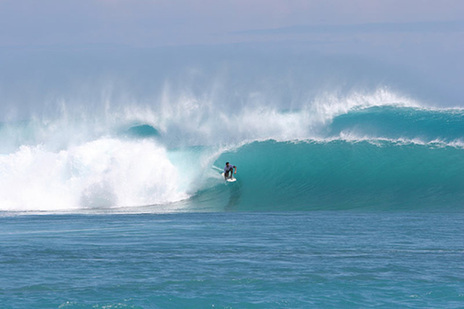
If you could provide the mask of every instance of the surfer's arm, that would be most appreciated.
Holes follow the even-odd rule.
[[[234,174],[238,173],[237,172],[237,168],[238,167],[234,166],[234,171],[235,169]]]

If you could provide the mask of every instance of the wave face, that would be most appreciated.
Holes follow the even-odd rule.
[[[148,69],[139,77],[132,70],[106,82],[99,66],[86,73],[98,72],[98,82],[84,81],[81,75],[62,80],[58,93],[48,92],[45,79],[33,88],[43,94],[29,93],[23,101],[11,90],[3,89],[7,104],[1,107],[6,110],[17,102],[17,111],[4,112],[0,128],[0,209],[3,213],[110,212],[243,211],[318,210],[341,209],[462,211],[464,190],[464,109],[432,106],[370,78],[369,68],[352,72],[345,66],[336,72],[344,72],[333,81],[333,58],[325,65],[322,57],[307,62],[297,57],[287,57],[288,61],[278,62],[279,58],[270,57],[238,57],[228,62],[223,59],[201,58],[198,63],[144,64]],[[227,160],[238,166],[237,183],[225,184],[219,173]],[[154,68],[153,78],[147,71]],[[174,56],[185,60],[185,54]],[[27,102],[33,96],[38,102]],[[24,77],[33,86],[35,81]],[[114,64],[104,63],[111,68]]]
[[[72,141],[64,141],[61,130],[50,124],[39,128],[36,123],[3,125],[0,131],[5,140],[11,139],[0,158],[0,180],[1,210],[9,212],[104,211],[152,211],[156,212],[189,211],[260,211],[344,209],[399,210],[423,209],[430,210],[461,210],[464,196],[464,175],[463,110],[430,110],[408,107],[390,106],[355,109],[337,116],[316,131],[318,135],[310,138],[287,140],[281,136],[274,139],[258,137],[243,141],[239,144],[168,147],[164,145],[162,133],[147,124],[135,126],[131,124],[124,130],[119,126],[101,136],[91,135],[90,141],[79,137]],[[225,184],[218,173],[226,160],[238,166],[238,182]],[[304,134],[316,134],[308,125]],[[11,144],[20,144],[15,150]]]
[[[447,146],[437,146],[433,144],[419,144],[390,141],[358,141],[334,140],[329,142],[325,141],[285,142],[267,141],[248,144],[234,152],[221,155],[218,164],[228,159],[240,166],[239,183],[199,193],[219,200],[224,199],[224,209],[237,210],[303,210],[366,209],[375,210],[462,209],[462,199],[464,195],[464,177],[460,171],[464,168],[463,149]],[[213,204],[220,204],[218,200]]]

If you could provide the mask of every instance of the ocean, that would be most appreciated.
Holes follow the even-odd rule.
[[[462,308],[464,293],[462,255],[463,214],[407,212],[361,212],[332,211],[288,212],[227,212],[170,214],[52,215],[1,217],[0,229],[2,274],[0,293],[3,308],[317,308],[399,307],[404,308]]]
[[[371,63],[363,69],[339,66],[337,78],[333,78],[334,58],[289,57],[292,61],[276,62],[282,55],[204,58],[185,63],[185,54],[171,54],[167,62],[143,50],[143,65],[131,59],[138,69],[119,65],[126,54],[107,59],[86,55],[95,65],[82,66],[75,56],[59,53],[45,60],[43,53],[24,56],[32,63],[31,72],[2,78],[2,120],[0,124],[0,299],[1,308],[316,308],[405,307],[460,308],[464,306],[463,232],[464,214],[464,109],[420,96],[413,88],[390,85]],[[220,175],[226,160],[237,166],[236,183],[226,183]],[[38,73],[44,66],[51,67],[46,80]],[[20,84],[28,87],[25,95],[14,88]]]

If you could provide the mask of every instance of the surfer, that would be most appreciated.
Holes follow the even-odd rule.
[[[236,174],[237,172],[237,167],[234,165],[230,165],[229,162],[226,162],[226,165],[224,169],[224,177],[225,179],[230,178],[232,178],[233,174]],[[230,177],[229,175],[230,172]]]

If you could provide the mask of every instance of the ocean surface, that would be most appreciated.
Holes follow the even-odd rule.
[[[314,211],[310,212],[232,212],[167,214],[107,215],[53,215],[0,217],[0,261],[1,265],[0,296],[1,308],[353,308],[368,307],[399,308],[462,308],[464,301],[464,281],[463,250],[464,215],[459,213],[379,212]]]
[[[392,82],[397,75],[383,76],[378,67],[341,65],[346,59],[291,55],[281,62],[282,55],[249,56],[228,54],[216,58],[172,53],[168,50],[154,55],[148,50],[131,59],[125,54],[108,58],[59,52],[55,54],[11,55],[5,69],[14,68],[14,61],[29,64],[27,72],[0,73],[0,250],[0,308],[351,308],[375,307],[396,308],[464,308],[464,108],[435,99],[422,96],[420,82],[408,83],[408,76]],[[226,160],[237,166],[236,183],[226,183],[220,175]]]

